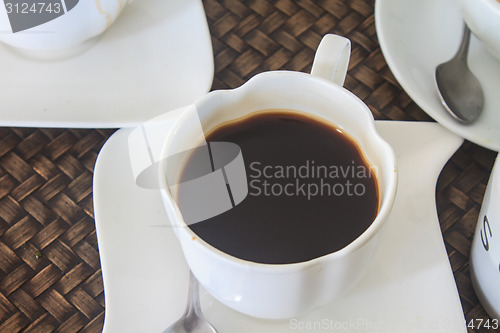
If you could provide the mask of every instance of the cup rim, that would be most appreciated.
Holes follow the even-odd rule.
[[[500,2],[496,0],[484,0],[485,5],[488,6],[489,10],[493,11],[500,12]]]
[[[391,210],[396,195],[398,172],[396,157],[392,148],[380,135],[376,130],[373,116],[369,108],[355,95],[343,87],[334,84],[330,81],[307,73],[284,70],[277,70],[257,74],[242,85],[234,89],[216,90],[210,92],[192,104],[197,105],[204,103],[218,94],[230,94],[239,92],[252,86],[258,80],[277,75],[300,75],[308,79],[317,80],[321,84],[326,85],[330,88],[339,89],[350,98],[354,100],[366,110],[366,115],[369,119],[370,126],[367,131],[372,139],[376,141],[379,146],[380,154],[391,160],[387,163],[394,169],[389,174],[384,184],[384,195],[380,197],[379,213],[366,230],[365,230],[350,243],[341,249],[306,261],[279,264],[261,263],[239,258],[216,248],[192,231],[185,222],[179,209],[172,201],[174,200],[166,182],[166,178],[162,171],[165,167],[165,153],[177,129],[183,120],[184,115],[180,116],[174,123],[166,136],[162,149],[162,156],[159,170],[160,190],[167,210],[172,210],[173,215],[178,221],[170,221],[173,228],[180,232],[185,231],[188,238],[193,241],[193,245],[201,247],[222,259],[236,265],[264,272],[284,273],[290,271],[303,270],[346,255],[357,250],[375,236],[384,224]],[[182,237],[176,232],[177,238]]]

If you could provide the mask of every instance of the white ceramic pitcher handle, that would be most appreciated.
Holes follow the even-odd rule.
[[[330,34],[326,34],[322,39],[317,49],[313,63],[311,74],[320,77],[327,79],[338,85],[343,86],[347,72],[348,65],[351,51],[351,44],[349,39],[338,35]]]

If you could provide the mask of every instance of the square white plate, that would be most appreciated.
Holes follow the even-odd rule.
[[[444,245],[436,211],[435,198],[436,181],[444,165],[463,140],[436,123],[379,121],[376,128],[392,146],[398,159],[399,177],[398,193],[383,235],[383,240],[367,273],[356,287],[340,300],[317,310],[304,317],[283,321],[260,320],[243,315],[226,308],[202,290],[201,301],[204,313],[220,332],[311,332],[334,331],[363,332],[421,332],[466,333],[465,321],[457,290]],[[128,142],[131,129],[122,129],[115,133],[104,146],[97,160],[94,178],[94,208],[106,301],[104,332],[161,332],[183,314],[187,295],[188,269],[179,245],[169,224],[158,190],[146,190],[136,185],[130,164]]]
[[[213,59],[211,42],[204,9],[200,0],[136,0],[128,5],[117,20],[90,49],[74,57],[63,60],[51,61],[34,60],[18,55],[6,46],[0,43],[0,126],[99,128],[110,128],[135,126],[159,114],[191,103],[209,91],[213,78]]]

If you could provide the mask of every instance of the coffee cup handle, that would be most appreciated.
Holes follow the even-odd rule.
[[[343,86],[347,72],[350,57],[351,47],[351,43],[349,39],[338,35],[330,34],[326,34],[322,39],[317,49],[313,63],[311,73],[311,75],[327,79],[340,86]]]

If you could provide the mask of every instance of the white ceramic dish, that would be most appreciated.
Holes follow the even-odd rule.
[[[285,321],[258,320],[238,313],[222,305],[205,292],[202,292],[202,305],[204,313],[220,332],[292,332],[297,331],[418,332],[429,330],[458,333],[466,332],[464,316],[442,238],[435,207],[435,184],[443,165],[460,145],[463,140],[435,123],[380,121],[376,125],[381,136],[391,144],[397,156],[400,175],[397,196],[378,250],[366,274],[356,287],[339,301],[326,306],[306,316]],[[94,178],[94,208],[106,301],[106,312],[104,332],[160,332],[181,316],[187,298],[188,270],[180,246],[167,219],[159,191],[142,189],[136,185],[127,151],[130,129],[122,129],[115,133],[104,146],[97,160]]]
[[[20,56],[4,45],[0,44],[0,126],[10,126],[97,128],[109,128],[134,126],[159,114],[190,103],[206,93],[210,89],[213,78],[213,58],[210,36],[201,0],[139,0],[129,4],[117,20],[95,45],[82,54],[65,60],[51,61],[37,61]]]
[[[498,33],[500,30],[500,3],[496,0],[459,0],[462,16],[474,35],[480,40],[493,57],[500,61],[500,34]]]
[[[493,319],[500,320],[500,290],[497,285],[500,281],[500,241],[496,235],[500,235],[500,207],[498,204],[500,201],[500,158],[497,157],[491,173],[481,207],[471,248],[470,263],[471,278],[473,286],[480,301],[488,313]]]
[[[463,21],[458,0],[377,0],[375,4],[375,20],[377,32],[382,51],[389,66],[398,81],[413,100],[434,119],[452,131],[477,144],[497,151],[500,150],[500,75],[500,62],[491,56],[475,37],[471,38],[469,61],[470,68],[476,75],[482,84],[485,92],[485,101],[484,110],[478,121],[470,125],[462,125],[455,121],[446,111],[439,100],[434,75],[435,67],[439,64],[450,59],[457,50],[463,29]]]
[[[93,44],[87,42],[105,31],[116,19],[120,14],[128,1],[102,0],[97,2],[85,1],[70,1],[53,2],[49,5],[39,2],[20,2],[4,1],[5,6],[0,6],[0,41],[15,48],[22,53],[28,52],[32,56],[36,55],[45,59],[53,59],[73,54],[84,49],[85,45]]]

